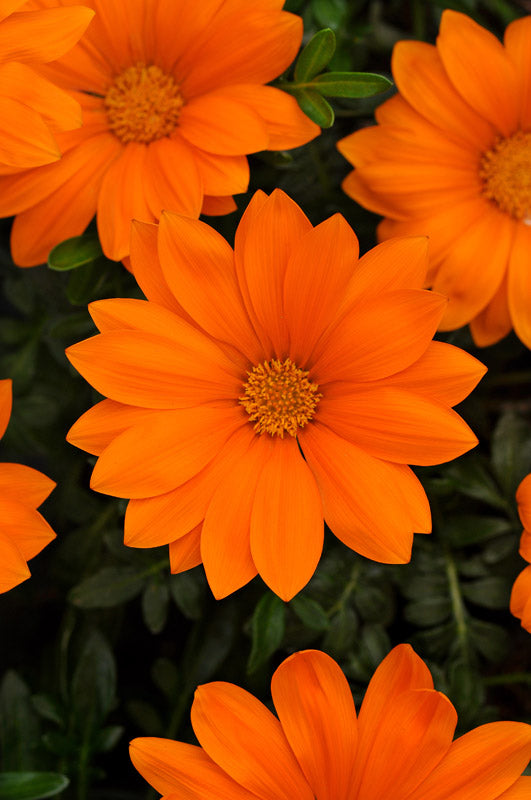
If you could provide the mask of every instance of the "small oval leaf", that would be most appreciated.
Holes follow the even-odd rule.
[[[369,97],[386,91],[393,86],[392,82],[387,78],[381,75],[369,73],[345,72],[329,72],[316,76],[312,82],[312,88],[323,96],[354,98]]]
[[[83,235],[74,237],[67,239],[54,247],[51,251],[48,257],[48,267],[53,270],[58,271],[68,271],[89,263],[102,256],[102,251],[98,237],[91,235]]]
[[[300,107],[309,118],[322,128],[328,128],[332,126],[334,122],[334,112],[331,106],[319,93],[311,89],[298,89],[293,93]]]
[[[69,780],[66,776],[49,772],[5,772],[0,775],[0,800],[39,800],[57,795],[68,786]]]
[[[317,32],[309,41],[301,52],[296,63],[294,73],[295,81],[300,82],[304,82],[309,81],[313,78],[325,68],[334,54],[336,46],[336,40],[334,32],[328,27]]]
[[[252,620],[252,646],[247,668],[249,675],[255,671],[277,650],[283,639],[285,628],[285,603],[275,594],[268,592],[262,596],[255,609]]]

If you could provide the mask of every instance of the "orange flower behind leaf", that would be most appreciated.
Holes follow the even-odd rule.
[[[202,562],[215,597],[227,596],[258,574],[284,600],[293,597],[310,579],[321,555],[324,517],[335,535],[351,548],[376,561],[402,563],[410,560],[413,532],[430,532],[429,503],[409,464],[434,464],[452,459],[476,445],[476,437],[451,407],[467,396],[486,370],[479,362],[458,348],[431,340],[447,303],[444,297],[421,289],[426,269],[426,239],[400,238],[377,247],[359,260],[356,234],[338,213],[314,229],[299,207],[278,189],[269,197],[257,191],[238,226],[234,251],[218,233],[200,221],[164,212],[159,226],[137,223],[133,227],[131,266],[147,300],[113,299],[91,303],[90,312],[101,333],[66,350],[71,363],[106,399],[84,414],[69,432],[68,441],[99,457],[90,484],[99,492],[130,499],[125,520],[125,542],[138,548],[169,544],[172,570],[178,572]]]
[[[91,9],[81,6],[59,7],[57,2],[50,3],[47,9],[35,10],[24,0],[2,0],[0,4],[0,147],[0,166],[8,167],[7,172],[41,166],[58,160],[61,154],[56,134],[80,127],[82,119],[79,103],[70,95],[39,74],[38,67],[62,56],[71,49],[83,33],[94,15]]]
[[[519,554],[530,564],[518,576],[513,586],[510,602],[510,609],[512,614],[521,620],[522,627],[531,633],[531,474],[528,474],[519,485],[516,495],[520,519],[524,529],[521,536]]]
[[[302,19],[283,10],[280,0],[86,0],[97,13],[84,38],[67,56],[41,70],[81,104],[84,124],[80,130],[58,136],[63,157],[58,164],[0,177],[0,216],[17,215],[12,232],[12,259],[22,267],[44,262],[50,249],[62,240],[82,233],[95,213],[104,254],[119,261],[129,253],[131,219],[157,221],[163,208],[197,218],[200,213],[224,214],[236,208],[231,195],[247,191],[249,171],[246,155],[257,151],[290,149],[310,141],[320,129],[303,114],[293,97],[266,84],[283,72],[295,58],[302,39]],[[49,7],[51,0],[31,0],[35,8]]]
[[[56,535],[36,509],[43,503],[56,484],[34,468],[12,463],[0,463],[0,593],[6,592],[26,579],[31,575],[26,562],[41,551]],[[4,434],[10,418],[12,398],[10,380],[0,380],[0,438]]]
[[[495,722],[481,726],[453,740],[458,715],[446,696],[434,690],[430,671],[409,645],[399,645],[381,662],[369,684],[357,718],[348,682],[336,662],[323,652],[310,650],[296,653],[285,660],[272,676],[271,693],[277,717],[252,695],[231,683],[215,682],[198,687],[191,710],[192,725],[200,747],[161,738],[137,738],[130,743],[130,755],[134,766],[165,800],[256,800],[381,800],[386,797],[395,800],[524,800],[531,795],[531,777],[520,777],[531,756],[531,725],[515,722]]]
[[[426,285],[450,297],[440,330],[454,330],[468,323],[477,346],[495,344],[513,329],[525,345],[531,348],[531,282],[528,275],[531,245],[531,15],[513,22],[506,29],[503,46],[492,34],[461,13],[444,10],[436,46],[414,41],[400,41],[393,51],[392,70],[399,92],[376,111],[377,126],[358,131],[339,142],[339,150],[356,168],[343,182],[344,191],[364,206],[385,217],[378,230],[381,240],[398,235],[429,235],[431,264]]]

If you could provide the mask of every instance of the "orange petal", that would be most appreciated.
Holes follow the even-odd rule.
[[[61,7],[15,12],[1,22],[0,29],[0,51],[4,61],[10,60],[26,62],[48,62],[58,58],[71,49],[81,36],[94,16],[94,10],[79,5],[66,8]]]
[[[527,16],[516,20],[509,24],[505,31],[504,40],[507,55],[515,68],[517,79],[519,83],[518,92],[520,100],[520,128],[527,131],[531,126],[531,49],[529,45],[531,38],[531,17]]]
[[[516,90],[517,85],[516,72],[508,58],[503,47],[496,37],[465,14],[447,9],[442,16],[439,35],[437,39],[437,49],[447,74],[456,90],[469,105],[505,136],[511,135],[517,127],[519,109]]]
[[[475,317],[470,322],[470,331],[476,346],[483,347],[495,344],[509,334],[513,326],[508,301],[508,282],[506,273],[498,289],[486,307]]]
[[[201,555],[207,579],[213,594],[218,599],[225,597],[246,584],[256,575],[257,569],[252,558],[250,544],[250,520],[255,498],[256,488],[264,467],[272,452],[273,444],[271,437],[258,437],[251,432],[251,428],[248,426],[244,429],[248,437],[248,449],[220,481],[208,506],[203,526],[201,541]]]
[[[42,473],[30,467],[18,464],[6,463],[0,463],[0,496],[14,501],[21,502],[34,508],[40,506],[52,491],[56,484]]]
[[[20,8],[28,0],[1,0],[0,5],[0,21],[4,19],[12,13]]]
[[[300,366],[305,366],[316,342],[334,318],[342,301],[348,284],[356,268],[359,250],[358,240],[352,229],[340,214],[336,214],[302,236],[288,262],[285,276],[283,302],[290,340],[290,356]]]
[[[257,486],[251,515],[250,538],[252,559],[262,579],[282,599],[288,601],[303,588],[313,575],[322,552],[324,529],[321,497],[314,477],[301,455],[295,438],[284,440],[275,438],[273,451],[264,467]]]
[[[105,399],[91,408],[80,417],[69,430],[66,438],[69,443],[94,455],[100,455],[113,439],[132,426],[143,421],[148,421],[152,414],[152,410],[128,405],[111,400]]]
[[[529,798],[531,790],[531,777],[519,777],[510,788],[498,796],[497,800],[526,800]]]
[[[313,794],[305,779],[285,737],[279,722],[267,708],[248,692],[232,684],[220,682],[215,682],[198,687],[196,691],[191,712],[192,725],[196,736],[205,751],[229,776],[262,800],[313,800]]]
[[[522,524],[528,531],[531,531],[531,473],[526,475],[519,485],[516,492],[516,499],[518,506],[518,510]]]
[[[334,660],[323,652],[309,650],[293,654],[281,664],[273,675],[271,686],[273,701],[285,735],[314,794],[320,800],[336,800],[349,797],[357,743],[357,727],[356,712],[349,685],[343,673]]]
[[[22,169],[36,167],[57,161],[61,156],[61,152],[52,133],[39,112],[24,104],[20,100],[9,97],[0,96],[0,114],[3,121],[0,131],[0,162],[9,166]]]
[[[6,592],[30,577],[30,571],[19,549],[5,532],[1,529],[0,534],[0,593]]]
[[[522,626],[531,633],[531,566],[527,566],[517,577],[513,585],[510,600],[510,610],[513,615],[521,620]]]
[[[133,426],[113,440],[100,456],[92,474],[91,488],[113,496],[129,498],[151,497],[170,491],[196,475],[218,453],[234,431],[245,422],[239,408],[217,409],[205,407],[153,412],[151,419]]]
[[[4,434],[6,429],[11,415],[12,405],[12,383],[11,379],[2,379],[0,382],[0,439]]]
[[[39,512],[10,497],[0,497],[0,519],[2,519],[2,533],[10,539],[16,546],[25,560],[29,560],[37,554],[51,541],[56,537],[54,532]]]
[[[392,649],[380,664],[374,673],[367,688],[359,714],[359,754],[362,760],[366,759],[368,749],[372,747],[372,743],[389,706],[401,693],[409,691],[433,690],[433,682],[431,674],[426,665],[409,644],[400,644]]]
[[[364,556],[383,563],[407,563],[410,559],[414,530],[430,530],[429,506],[424,491],[412,472],[399,465],[391,464],[377,459],[335,434],[323,425],[316,423],[305,427],[300,442],[305,458],[317,481],[323,501],[325,519],[334,535],[349,547]]]
[[[531,245],[531,229],[528,225],[519,223],[515,225],[515,236],[509,259],[508,288],[508,300],[511,317],[516,334],[527,347],[531,347],[531,277],[529,273],[529,249]]]
[[[223,216],[237,210],[236,202],[232,196],[214,196],[204,195],[201,211],[201,215],[212,216]]]
[[[349,196],[361,205],[379,215],[400,219],[408,219],[408,212],[404,211],[396,201],[396,198],[392,198],[383,195],[381,196],[371,188],[370,184],[364,180],[360,169],[356,169],[345,177],[341,184],[342,190]],[[346,156],[346,149],[343,151]],[[357,136],[356,132],[353,136]]]
[[[194,217],[198,217],[201,211],[203,196],[203,184],[201,175],[196,162],[194,149],[180,136],[175,135],[171,137],[164,137],[151,143],[147,148],[146,167],[143,176],[143,185],[148,208],[157,220],[164,209]]]
[[[200,541],[201,539],[201,524],[184,536],[169,544],[170,571],[173,575],[193,568],[201,563]]]
[[[246,192],[248,187],[249,179],[249,167],[247,158],[243,155],[230,156],[208,153],[198,148],[194,148],[194,157],[203,185],[205,195],[228,195]]]
[[[525,529],[522,533],[520,540],[519,553],[524,559],[531,563],[531,531]],[[519,505],[519,513],[521,518],[524,518],[522,511],[522,507]]]
[[[158,237],[158,225],[140,222],[133,220],[131,230],[131,267],[136,280],[148,300],[163,306],[176,313],[180,313],[183,309],[172,294],[164,278],[158,255],[157,243]]]
[[[516,722],[495,722],[481,726],[462,736],[453,743],[444,758],[421,785],[409,796],[407,800],[498,800],[500,794],[512,786],[527,765],[531,755],[531,726]]]
[[[132,739],[129,751],[132,763],[144,778],[161,794],[180,794],[188,800],[202,800],[209,797],[221,797],[225,800],[253,800],[254,796],[234,781],[213,762],[200,747],[167,739],[151,737]]]
[[[247,105],[231,98],[230,94],[226,94],[222,89],[193,98],[184,105],[179,118],[179,132],[193,146],[210,153],[232,156],[237,156],[268,149],[269,137],[265,124],[256,112]]]

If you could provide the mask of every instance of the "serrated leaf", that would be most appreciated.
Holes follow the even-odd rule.
[[[255,609],[251,623],[252,637],[252,644],[251,651],[247,665],[247,672],[252,675],[279,647],[283,639],[285,628],[285,616],[286,608],[284,602],[276,595],[271,592],[268,592],[262,596]]]
[[[166,623],[168,613],[169,595],[168,586],[157,581],[151,581],[145,588],[142,597],[142,611],[144,622],[151,633],[156,634],[160,633],[163,629]]]
[[[511,585],[508,580],[494,576],[490,576],[473,582],[463,583],[461,585],[463,596],[468,600],[479,606],[491,609],[507,608],[509,604]]]
[[[69,785],[69,780],[66,776],[49,772],[6,772],[0,774],[0,800],[40,800],[57,795]]]
[[[320,604],[312,598],[299,594],[294,597],[290,603],[291,608],[306,628],[314,631],[323,632],[329,628],[330,622],[326,613]]]
[[[128,566],[122,567],[106,567],[83,581],[72,589],[68,597],[69,601],[78,607],[87,608],[109,608],[125,602],[136,596],[143,589],[146,579],[142,571]]]
[[[312,89],[327,97],[339,97],[354,98],[369,97],[388,90],[394,84],[388,79],[381,75],[369,73],[347,72],[329,72],[316,76],[312,82]]]
[[[311,89],[296,89],[293,93],[302,111],[313,121],[322,128],[328,128],[332,126],[334,122],[334,111],[330,105],[321,94]]]
[[[100,243],[97,236],[87,234],[70,238],[55,246],[50,252],[48,258],[48,267],[53,270],[58,271],[69,271],[92,262],[103,255]]]
[[[325,68],[334,54],[336,46],[336,38],[334,32],[328,27],[317,32],[309,41],[301,52],[295,65],[294,76],[296,82],[305,82],[310,80]]]

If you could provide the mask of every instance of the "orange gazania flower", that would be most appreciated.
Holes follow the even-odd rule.
[[[22,267],[44,262],[51,247],[68,237],[81,234],[96,212],[101,245],[107,257],[118,260],[129,254],[131,220],[156,221],[163,208],[197,218],[200,213],[225,214],[236,207],[230,195],[248,190],[249,170],[246,154],[264,150],[290,149],[314,139],[320,129],[303,114],[292,96],[266,85],[288,67],[298,51],[302,35],[302,19],[283,10],[280,0],[134,0],[86,0],[97,13],[85,37],[68,55],[42,71],[81,103],[84,121],[82,129],[58,137],[64,158],[54,165],[0,178],[0,216],[17,214],[12,233],[12,259]],[[48,6],[51,0],[33,0],[34,8]]]
[[[293,597],[313,575],[322,550],[324,517],[338,539],[365,556],[382,562],[408,562],[414,532],[430,532],[430,510],[423,488],[407,464],[433,464],[452,459],[474,446],[477,438],[450,407],[464,398],[484,373],[484,366],[463,351],[431,339],[446,305],[445,297],[420,289],[426,269],[426,239],[407,238],[384,243],[358,261],[358,242],[351,228],[338,213],[314,229],[299,207],[278,189],[269,197],[257,191],[239,225],[234,251],[220,235],[203,222],[164,212],[159,226],[137,223],[133,227],[131,262],[134,274],[148,300],[114,299],[91,303],[90,312],[101,333],[66,350],[70,361],[106,399],[84,414],[69,432],[69,442],[99,456],[90,485],[99,492],[130,499],[125,520],[125,543],[140,547],[170,544],[171,567],[176,572],[203,562],[213,594],[223,598],[258,574],[284,600]]]
[[[294,800],[459,800],[474,798],[485,800],[524,800],[531,795],[531,777],[520,777],[531,755],[531,725],[515,722],[496,722],[480,726],[452,742],[457,719],[456,711],[446,696],[434,690],[430,671],[409,645],[397,645],[381,664],[370,681],[357,719],[349,684],[336,662],[323,652],[310,650],[296,653],[284,661],[272,676],[271,693],[278,718],[251,694],[231,683],[215,682],[198,687],[191,710],[192,726],[201,747],[160,738],[140,738],[132,740],[129,751],[134,767],[167,800],[218,800]]]
[[[524,528],[520,541],[520,556],[530,563],[518,576],[513,586],[510,602],[510,609],[512,614],[521,620],[522,627],[531,633],[531,473],[522,480],[517,490],[516,497],[520,519]]]
[[[35,68],[62,56],[75,44],[86,28],[95,13],[91,10],[78,5],[60,9],[55,2],[49,4],[51,8],[35,11],[24,0],[0,0],[0,146],[0,164],[15,169],[30,168],[57,161],[61,154],[55,134],[61,131],[67,131],[81,126],[81,110],[77,100],[40,75]]]
[[[26,579],[31,575],[26,562],[39,553],[56,535],[36,509],[48,496],[56,484],[34,468],[12,463],[0,463],[0,593],[6,592]],[[10,419],[12,401],[11,380],[0,380],[0,439],[3,435]]]
[[[412,41],[399,42],[393,51],[392,68],[399,94],[383,104],[375,114],[379,125],[356,132],[339,142],[339,150],[357,169],[344,180],[343,189],[361,204],[387,218],[379,226],[380,239],[407,234],[429,234],[431,264],[426,283],[450,298],[440,328],[449,331],[468,323],[477,346],[485,346],[497,342],[513,329],[523,342],[531,348],[531,283],[529,279],[529,255],[531,247],[531,16],[514,21],[506,29],[504,47],[493,35],[461,13],[444,10],[436,46]]]

